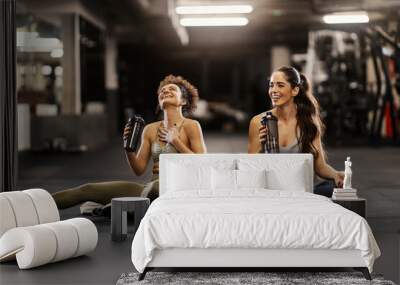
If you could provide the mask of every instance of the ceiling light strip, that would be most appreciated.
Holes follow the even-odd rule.
[[[359,23],[367,23],[369,22],[369,18],[367,12],[362,11],[360,12],[352,12],[336,13],[330,14],[323,16],[323,21],[328,24],[338,24]]]
[[[213,5],[215,6],[208,5],[205,5],[201,6],[180,6],[176,7],[176,13],[181,15],[200,14],[243,14],[250,13],[253,11],[253,7],[250,5]]]
[[[216,17],[211,17],[207,18],[182,18],[179,23],[183,26],[195,27],[206,26],[244,26],[248,24],[248,19],[244,17],[224,17],[220,18]]]

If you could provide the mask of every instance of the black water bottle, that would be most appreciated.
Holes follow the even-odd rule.
[[[127,136],[124,140],[124,149],[129,152],[136,152],[139,146],[140,140],[145,124],[145,123],[144,119],[140,116],[135,115],[133,118],[129,118],[128,122],[128,126],[132,127],[131,128],[131,129]]]
[[[262,118],[261,123],[262,125],[266,126],[267,130],[266,140],[264,143],[264,152],[267,153],[279,153],[279,146],[278,125],[278,121],[276,117],[271,113],[273,112],[266,112],[266,115]]]

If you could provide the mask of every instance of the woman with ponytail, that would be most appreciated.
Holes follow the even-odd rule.
[[[317,175],[328,180],[317,184],[314,188],[314,193],[326,196],[331,198],[334,186],[340,187],[343,185],[344,173],[336,170],[327,163],[324,148],[323,150],[322,138],[324,127],[320,118],[319,105],[313,94],[312,96],[310,85],[306,77],[298,72],[295,68],[284,66],[273,72],[269,82],[269,96],[272,102],[273,109],[269,111],[278,119],[279,145],[280,153],[311,153],[314,157],[314,168]],[[267,128],[261,124],[261,119],[265,116],[265,112],[253,117],[250,123],[249,130],[249,134],[248,153],[257,153],[262,152],[262,146],[266,140]]]

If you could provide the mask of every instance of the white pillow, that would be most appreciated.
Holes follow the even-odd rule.
[[[267,188],[266,170],[240,170],[218,169],[212,168],[212,190],[237,190],[243,188]]]
[[[220,169],[212,168],[212,180],[211,178],[212,184],[212,189],[215,190],[221,189],[228,190],[236,190],[237,186],[236,179],[236,170],[226,169]]]
[[[236,170],[237,187],[240,188],[267,188],[267,171],[264,169],[260,170]]]
[[[168,171],[169,175],[168,180],[168,191],[181,191],[197,189],[211,189],[211,167],[201,166],[196,166],[190,165],[190,166],[173,163],[169,163],[168,166],[169,167]]]
[[[306,166],[304,162],[300,163],[292,164],[290,170],[278,169],[267,169],[267,185],[269,189],[276,190],[299,191],[307,192],[306,185],[310,184],[308,183],[308,179]]]
[[[264,159],[238,159],[238,169],[243,170],[249,170],[254,171],[262,169],[266,169],[267,183],[267,188],[273,190],[305,191],[311,191],[307,188],[311,188],[312,182],[310,176],[310,170],[305,160],[299,161],[294,154],[292,158],[287,155],[277,155],[272,157],[267,157]]]

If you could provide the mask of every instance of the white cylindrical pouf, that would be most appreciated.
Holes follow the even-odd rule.
[[[83,218],[77,218],[68,220],[25,227],[18,227],[8,230],[0,239],[0,261],[10,260],[16,258],[20,269],[26,269],[39,266],[47,263],[54,262],[85,254],[95,249],[98,241],[98,234],[96,226],[90,220]]]
[[[20,269],[27,269],[45,264],[52,261],[56,253],[57,245],[56,236],[52,230],[41,225],[34,226],[15,228],[10,230],[6,233],[3,236],[0,240],[0,257],[3,257],[5,253],[16,253],[17,262]]]
[[[33,202],[36,209],[37,215],[38,213],[39,224],[49,223],[54,222],[60,220],[59,213],[55,202],[53,198],[50,193],[42,189],[30,189],[22,191],[22,192],[30,196]]]
[[[95,249],[97,245],[98,239],[98,234],[97,229],[93,222],[87,219],[83,218],[73,218],[75,219],[70,219],[66,221],[73,225],[77,231],[79,239],[78,248],[74,256],[74,257],[85,254]]]
[[[41,226],[46,227],[52,230],[56,236],[57,248],[55,256],[51,262],[55,262],[73,257],[76,252],[78,248],[78,234],[71,224],[67,221],[60,221],[62,222],[57,222],[45,224]]]
[[[11,229],[17,227],[14,213],[12,208],[8,199],[2,196],[0,193],[0,238],[6,232]]]
[[[13,191],[9,192],[4,192],[0,194],[9,201],[14,213],[17,227],[22,227],[35,225],[39,223],[38,216],[37,212],[32,200],[29,195],[21,191]]]

